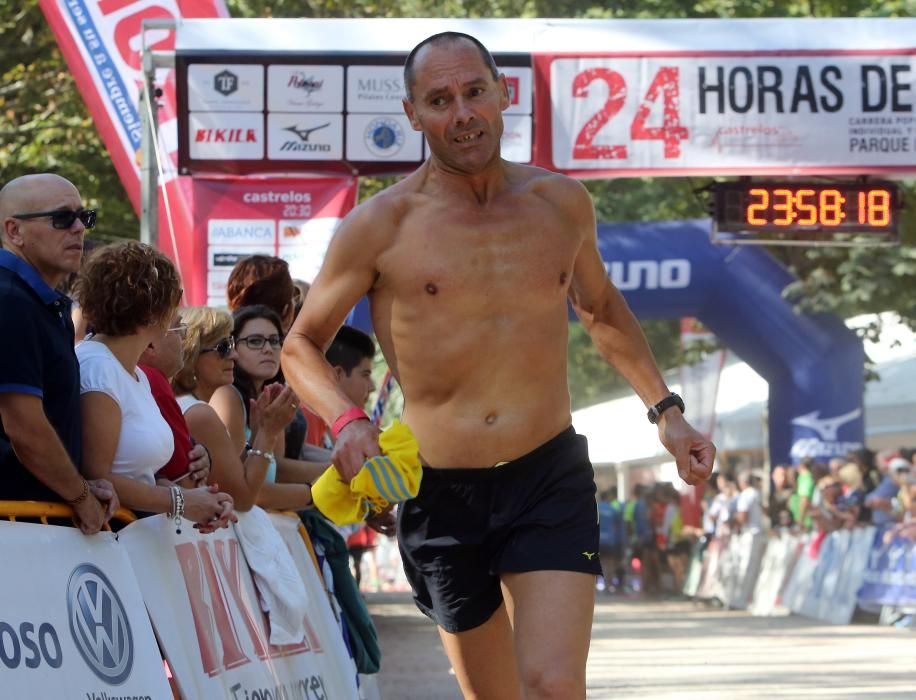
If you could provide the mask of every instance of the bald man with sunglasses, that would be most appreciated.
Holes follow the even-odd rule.
[[[0,500],[63,500],[72,506],[77,524],[86,535],[98,532],[119,506],[112,484],[106,480],[86,480],[80,475],[81,431],[79,366],[73,349],[74,335],[69,299],[56,290],[68,275],[78,271],[82,260],[84,232],[95,225],[96,211],[83,208],[78,189],[65,178],[52,174],[36,174],[16,178],[0,189],[0,336],[8,341],[0,348]]]

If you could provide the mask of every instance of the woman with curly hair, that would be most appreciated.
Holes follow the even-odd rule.
[[[182,516],[192,521],[204,533],[226,525],[232,516],[233,498],[214,487],[186,488],[156,485],[155,474],[171,457],[174,450],[173,435],[154,400],[147,377],[137,366],[140,356],[150,343],[160,341],[172,328],[182,293],[178,272],[168,258],[148,245],[132,242],[108,245],[96,251],[81,269],[76,285],[83,313],[95,332],[76,347],[81,377],[80,385],[83,428],[83,469],[90,478],[109,478],[114,485],[123,506],[142,513],[167,513],[180,526]]]
[[[266,477],[275,459],[273,451],[284,429],[296,412],[298,401],[291,389],[279,385],[261,392],[256,403],[259,430],[249,441],[250,447],[241,454],[230,438],[228,430],[212,407],[208,403],[218,389],[232,384],[238,355],[232,335],[233,319],[226,311],[200,307],[183,310],[182,317],[187,329],[182,345],[183,368],[173,378],[173,387],[193,438],[206,447],[211,457],[211,477],[219,482],[233,497],[238,512],[248,511],[255,504],[265,508],[301,510],[311,505],[311,488],[305,484],[279,484]]]

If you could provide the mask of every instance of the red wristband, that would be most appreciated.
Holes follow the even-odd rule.
[[[352,407],[339,416],[334,422],[331,427],[332,438],[336,439],[343,428],[352,422],[359,420],[370,420],[365,411],[357,407]]]

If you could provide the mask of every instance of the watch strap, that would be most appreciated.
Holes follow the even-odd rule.
[[[647,416],[649,423],[656,424],[661,415],[667,410],[672,407],[677,406],[683,415],[685,411],[685,406],[682,398],[677,393],[672,393],[664,398],[653,406],[648,409]]]

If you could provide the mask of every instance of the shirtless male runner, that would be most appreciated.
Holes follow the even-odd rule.
[[[283,372],[297,393],[328,422],[341,427],[333,459],[345,481],[353,477],[367,458],[379,454],[378,432],[368,420],[358,420],[322,353],[359,297],[369,293],[374,328],[382,351],[405,396],[403,419],[417,437],[425,472],[418,497],[401,505],[398,526],[401,551],[418,607],[437,622],[444,645],[465,697],[504,700],[516,698],[584,698],[596,575],[600,573],[594,480],[584,439],[573,432],[567,377],[567,300],[571,301],[602,355],[626,378],[648,408],[670,396],[638,323],[609,279],[597,248],[593,205],[585,188],[572,178],[501,160],[502,111],[509,107],[507,84],[486,49],[470,36],[445,32],[422,41],[406,60],[404,108],[414,128],[427,138],[432,156],[414,173],[356,208],[342,223],[283,349]],[[657,420],[660,440],[676,459],[680,475],[691,485],[709,477],[716,448],[686,423],[679,408],[667,408]]]

